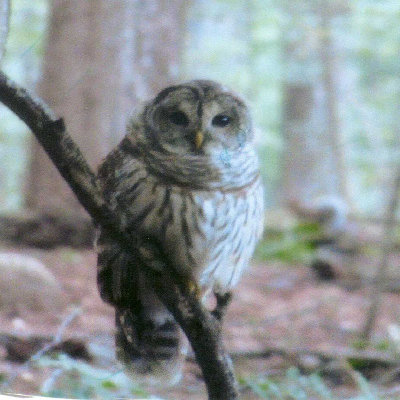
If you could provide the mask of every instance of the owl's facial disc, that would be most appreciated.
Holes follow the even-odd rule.
[[[167,88],[158,95],[148,109],[147,118],[154,138],[164,149],[175,153],[205,155],[213,156],[219,152],[229,150],[237,150],[249,139],[251,130],[247,108],[242,101],[218,85],[207,87],[198,87],[200,81],[195,81],[185,85]]]
[[[203,105],[202,125],[207,137],[211,138],[208,147],[208,151],[210,155],[217,156],[222,152],[231,151],[236,151],[242,147],[250,138],[251,128],[247,108],[243,103],[229,93],[218,93],[210,99],[205,101]]]

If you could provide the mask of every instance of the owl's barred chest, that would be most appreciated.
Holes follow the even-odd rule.
[[[142,235],[154,237],[162,245],[164,254],[168,256],[178,271],[184,275],[193,275],[202,286],[224,290],[228,290],[236,284],[243,270],[247,265],[262,230],[262,221],[263,197],[261,185],[258,179],[253,182],[244,190],[223,191],[219,190],[190,190],[179,186],[166,184],[148,175],[144,180],[139,179],[131,185],[124,196],[125,202],[133,218],[131,224],[139,229]]]

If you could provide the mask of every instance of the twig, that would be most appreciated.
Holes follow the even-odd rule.
[[[0,72],[0,100],[22,120],[28,125],[63,177],[71,187],[78,199],[96,223],[102,226],[126,251],[137,253],[138,244],[140,239],[128,230],[125,223],[127,216],[123,212],[115,213],[111,212],[101,193],[97,179],[76,145],[67,133],[62,119],[55,118],[45,104],[34,98],[23,88],[10,81],[4,74]],[[149,268],[143,268],[157,295],[173,315],[182,328],[189,340],[196,355],[197,360],[202,370],[210,400],[234,400],[238,398],[237,384],[234,375],[230,359],[223,346],[220,331],[220,322],[208,311],[204,308],[194,293],[190,293],[182,283],[173,281],[170,272],[174,268],[166,264],[162,272],[157,273]]]
[[[42,385],[41,390],[42,393],[49,393],[53,388],[56,383],[58,378],[62,375],[63,371],[61,368],[57,368],[59,369],[55,369],[51,374],[45,381]]]
[[[53,349],[59,344],[61,343],[63,335],[68,326],[72,323],[75,318],[79,316],[82,312],[80,308],[75,308],[62,322],[56,334],[51,342],[47,344],[41,349],[37,353],[33,354],[27,362],[31,363],[36,361],[41,358],[44,354]]]
[[[53,349],[60,343],[67,327],[72,323],[75,318],[81,314],[81,310],[78,308],[74,308],[71,313],[67,315],[60,325],[58,329],[51,342],[48,343],[42,348],[34,354],[21,365],[17,372],[11,375],[3,384],[3,389],[5,386],[10,387],[19,374],[25,371],[34,363],[44,355],[44,354]]]
[[[380,308],[382,299],[382,291],[389,267],[389,259],[390,253],[393,249],[393,239],[395,235],[396,221],[395,215],[398,208],[400,184],[400,167],[396,172],[395,178],[390,196],[389,201],[385,215],[384,236],[382,242],[381,249],[380,264],[375,276],[371,294],[370,305],[367,314],[365,325],[361,334],[361,338],[366,341],[369,341],[376,322],[377,314]]]

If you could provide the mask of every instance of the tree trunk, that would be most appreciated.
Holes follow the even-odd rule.
[[[190,1],[180,0],[172,0],[144,1],[136,0],[137,12],[135,22],[137,29],[136,54],[138,73],[136,77],[137,88],[139,97],[144,98],[154,95],[166,86],[176,83],[180,74],[180,66],[183,48],[184,45],[187,11]]]
[[[8,33],[9,23],[9,19],[10,7],[9,0],[0,0],[0,65],[5,51],[5,47],[7,39]]]
[[[348,221],[349,197],[343,144],[340,135],[340,124],[338,112],[338,97],[336,91],[337,66],[331,27],[332,20],[339,11],[330,4],[320,5],[311,9],[312,16],[320,19],[320,30],[316,32],[307,32],[304,28],[306,24],[292,16],[292,27],[289,26],[284,54],[288,67],[284,93],[283,116],[283,135],[286,145],[284,157],[283,194],[284,200],[298,216],[320,223],[321,231],[321,240],[317,246],[312,266],[320,279],[331,279],[345,271],[349,271],[358,253],[355,245],[350,243],[354,237],[354,229]]]
[[[38,92],[57,114],[64,118],[72,136],[82,150],[92,168],[97,166],[104,157],[120,140],[125,133],[127,120],[138,101],[151,96],[168,82],[176,79],[183,40],[182,28],[185,14],[185,2],[181,0],[169,1],[163,0],[148,2],[116,0],[112,2],[105,0],[54,0],[52,4],[48,40],[45,53],[42,79],[39,84]],[[32,158],[27,181],[26,203],[30,208],[59,213],[74,213],[76,209],[82,210],[69,189],[36,141],[32,146]]]
[[[57,114],[64,117],[73,137],[79,144],[92,167],[98,163],[121,137],[124,131],[124,124],[128,109],[133,107],[135,98],[123,94],[131,79],[129,75],[121,73],[122,59],[133,46],[131,38],[123,21],[128,19],[126,13],[134,14],[124,2],[109,2],[102,0],[54,0],[51,4],[51,13],[41,81],[38,86],[38,92],[51,106]],[[38,144],[35,141],[32,145],[32,158],[28,175],[26,203],[30,208],[59,213],[73,212],[78,208],[78,203],[65,183]]]
[[[338,101],[336,77],[337,77],[337,59],[336,50],[332,38],[331,20],[334,16],[335,10],[328,6],[320,8],[321,16],[321,26],[322,36],[320,46],[320,57],[322,69],[322,85],[325,99],[326,119],[326,129],[327,141],[329,141],[337,173],[339,192],[350,206],[351,200],[351,195],[349,191],[347,180],[347,167],[345,158],[344,145],[340,129],[340,125],[338,111]]]
[[[315,53],[315,48],[319,46],[319,37],[305,31],[303,25],[292,16],[293,26],[288,27],[287,36],[284,40],[284,56],[286,64],[286,74],[283,92],[282,133],[286,145],[283,164],[283,195],[284,201],[307,203],[320,196],[332,196],[341,198],[345,195],[344,188],[342,147],[338,145],[338,117],[336,111],[336,97],[329,90],[334,91],[333,72],[330,58],[325,56],[328,49],[323,48],[322,54]],[[323,70],[322,74],[318,73],[320,65]]]

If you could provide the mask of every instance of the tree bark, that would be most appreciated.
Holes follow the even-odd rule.
[[[32,98],[25,90],[11,82],[4,74],[0,73],[0,100],[28,125],[64,178],[69,184],[79,200],[93,219],[105,229],[109,231],[110,235],[126,250],[137,253],[139,237],[126,229],[125,221],[127,217],[124,213],[113,214],[101,194],[97,180],[76,144],[66,132],[63,120],[55,118],[41,102]],[[236,400],[239,396],[231,361],[222,344],[221,329],[221,322],[210,312],[205,309],[195,294],[188,291],[186,287],[180,283],[172,281],[173,273],[173,267],[166,264],[160,273],[149,268],[143,268],[157,295],[170,311],[189,339],[203,373],[210,400]],[[146,241],[147,248],[151,251],[152,242]]]

